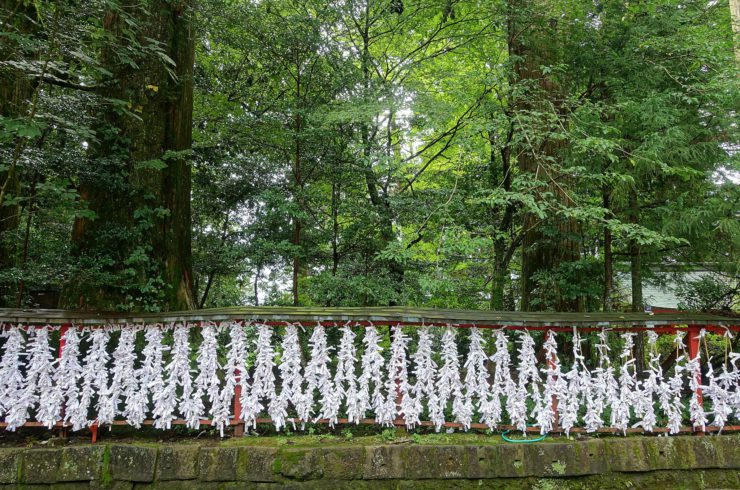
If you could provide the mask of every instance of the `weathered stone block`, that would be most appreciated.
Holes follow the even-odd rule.
[[[504,445],[482,446],[478,448],[478,454],[479,470],[481,474],[481,478],[511,478],[527,476],[525,465],[525,449],[522,444],[511,444],[509,445]]]
[[[553,443],[538,444],[525,447],[525,468],[528,475],[543,477],[554,477],[577,476],[602,473],[607,469],[603,456],[603,445],[598,441],[588,441],[587,442]]]
[[[8,449],[0,449],[0,484],[18,483],[18,477],[21,461],[21,451],[13,448]]]
[[[616,472],[640,472],[649,471],[651,467],[648,457],[643,438],[613,438],[605,439],[604,445],[606,460],[610,470]]]
[[[365,461],[365,447],[340,447],[338,448],[331,448],[321,449],[321,457],[323,468],[323,474],[324,478],[334,480],[357,480],[363,478],[363,469]]]
[[[372,446],[366,448],[365,459],[363,470],[363,478],[368,479],[404,479],[402,456],[403,447],[395,446]]]
[[[232,481],[236,480],[237,470],[237,461],[238,449],[227,447],[202,447],[199,452],[198,471],[200,480],[205,481]]]
[[[85,481],[97,480],[101,478],[104,446],[81,446],[79,447],[67,447],[62,450],[61,461],[59,467],[58,481],[62,482]]]
[[[719,468],[723,468],[724,454],[720,453],[719,446],[712,440],[712,436],[696,436],[687,438],[687,441],[692,448],[692,452],[694,457],[694,467],[704,469]]]
[[[317,479],[323,477],[323,467],[319,452],[314,449],[311,448],[307,449],[291,449],[283,450],[278,453],[278,457],[280,460],[280,473],[287,478],[302,480]]]
[[[276,481],[276,473],[280,473],[280,461],[277,449],[266,447],[240,447],[238,451],[237,476],[237,480],[241,481],[258,482],[271,482]]]
[[[133,482],[153,482],[157,456],[157,451],[152,448],[138,446],[124,445],[111,445],[109,449],[110,458],[109,462],[108,473],[112,479]]]
[[[24,452],[23,457],[23,462],[22,477],[24,483],[53,483],[58,481],[59,465],[62,451],[57,449],[32,449]]]
[[[655,437],[642,439],[645,449],[648,462],[651,470],[675,469],[674,470],[695,468],[696,462],[692,444],[689,438],[681,436],[674,436],[670,437]]]
[[[402,462],[404,478],[409,479],[457,479],[461,478],[468,479],[478,478],[482,473],[479,468],[477,447],[472,446],[428,446],[421,445],[403,447],[402,456]]]
[[[740,469],[740,438],[736,435],[719,435],[721,436],[711,437],[712,444],[716,446],[718,451],[722,456],[720,464],[721,464],[721,468],[736,469]]]
[[[170,480],[188,480],[198,478],[198,468],[199,446],[193,445],[181,445],[177,446],[164,446],[159,449],[157,467],[154,479],[163,481]]]

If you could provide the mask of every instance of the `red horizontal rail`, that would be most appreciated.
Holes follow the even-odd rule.
[[[336,425],[377,425],[375,419],[369,418],[361,419],[359,423],[351,422],[345,418],[339,418]],[[651,432],[647,432],[640,428],[628,428],[625,433],[632,434],[668,433],[670,429],[663,427],[656,427]],[[603,427],[590,433],[609,434],[621,434],[623,430],[612,427]],[[513,425],[499,425],[493,430],[500,431],[520,431]],[[740,425],[726,425],[720,431],[724,432],[740,432]],[[469,429],[480,430],[490,430],[488,425],[480,423],[471,423]],[[441,427],[462,429],[464,425],[454,422],[444,422]],[[25,423],[22,427],[47,427],[40,422],[31,421]],[[587,434],[587,429],[580,427],[570,428],[570,433]],[[272,424],[273,420],[269,418],[256,418],[256,424]],[[685,426],[679,429],[679,433],[694,433],[698,431],[691,427]],[[526,428],[526,433],[539,434],[540,430],[536,425]],[[320,419],[306,422],[325,425],[329,424],[329,419]],[[112,423],[113,426],[131,426],[124,420],[117,420]],[[422,421],[415,425],[426,427],[433,427],[434,423],[430,421]],[[173,419],[171,425],[186,425],[186,421],[182,419]],[[211,419],[200,419],[200,426],[208,426],[212,425]],[[232,420],[226,425],[235,426],[243,426],[245,422]],[[715,426],[706,426],[706,432],[719,432],[720,428]],[[405,422],[401,419],[394,422],[394,426],[405,427]],[[155,424],[153,419],[144,420],[142,425],[149,426]],[[549,433],[561,433],[564,431],[558,427],[554,427]],[[67,424],[57,423],[53,428],[69,428]],[[303,422],[298,419],[286,419],[286,421],[293,421],[297,424]],[[0,427],[6,427],[6,423],[0,421]]]
[[[493,329],[501,329],[517,331],[539,331],[572,332],[574,328],[579,332],[599,332],[605,330],[613,332],[630,332],[651,331],[661,334],[673,334],[679,331],[690,331],[693,327],[682,324],[668,325],[663,325],[656,327],[639,326],[629,327],[615,327],[603,326],[591,327],[569,326],[532,326],[444,323],[385,321],[372,322],[368,321],[359,321],[339,322],[335,321],[305,322],[270,321],[230,320],[229,323],[265,325],[275,327],[291,325],[306,327],[313,327],[318,326],[339,328],[348,325],[353,327],[390,326],[419,327],[423,326],[438,327]],[[697,327],[715,334],[723,334],[728,331],[740,331],[740,325],[719,326],[713,325],[701,325]],[[80,325],[70,324],[69,327],[94,329],[101,328],[108,328],[110,325]],[[187,322],[188,326],[201,328],[206,325],[216,322],[198,321],[196,322]],[[48,325],[37,324],[29,325],[21,325],[21,328],[42,328]],[[129,324],[138,327],[146,326],[165,325],[161,323],[153,323],[149,324]],[[18,324],[1,324],[0,329],[10,328]],[[181,324],[183,322],[176,322],[165,326]],[[117,327],[126,326],[117,323]]]

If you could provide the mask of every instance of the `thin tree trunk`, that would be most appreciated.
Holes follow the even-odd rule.
[[[332,240],[331,244],[332,248],[332,276],[336,276],[338,271],[339,263],[340,259],[338,242],[339,238],[339,219],[338,221],[339,209],[340,191],[341,183],[335,179],[332,183],[332,200],[331,204],[332,222]]]
[[[31,185],[26,222],[25,226],[22,253],[20,264],[19,263],[20,269],[24,274],[27,265],[29,252],[30,238],[30,232],[36,207],[36,195],[37,177],[35,174]],[[19,283],[16,305],[17,308],[22,307],[26,283],[23,274]]]
[[[298,108],[294,118],[294,156],[293,169],[295,192],[294,190],[295,201],[298,208],[297,213],[294,217],[293,244],[295,248],[292,260],[293,264],[292,271],[292,298],[293,306],[299,306],[300,254],[302,224],[300,215],[302,211],[302,184],[301,139],[302,122],[300,113],[301,89],[301,70],[300,63],[297,63],[296,70],[296,97]]]
[[[604,256],[604,279],[603,302],[603,312],[611,311],[611,298],[613,287],[613,259],[612,242],[613,240],[611,230],[605,225],[603,231],[604,236],[603,240]],[[602,193],[603,206],[607,211],[605,217],[608,219],[611,215],[610,209],[611,191],[607,186],[603,186]]]
[[[493,270],[492,274],[490,308],[496,311],[501,311],[505,309],[505,289],[509,281],[509,266],[512,255],[504,235],[511,235],[511,231],[515,209],[513,203],[509,203],[495,229],[494,244]],[[501,177],[498,172],[495,132],[490,132],[489,137],[490,152],[489,163],[489,170],[491,181],[491,188],[502,187],[506,192],[510,192],[512,183],[510,155],[514,128],[513,123],[509,129],[506,141],[500,151],[501,167]],[[494,215],[491,220],[496,220]]]
[[[255,306],[259,306],[258,286],[258,282],[261,274],[261,266],[257,266],[253,283],[253,287],[254,301]]]
[[[639,245],[636,240],[631,240],[629,246],[631,279],[632,309],[633,312],[644,312],[642,275],[642,265],[641,250]],[[639,376],[645,371],[644,332],[638,332],[635,338],[635,348],[636,368]],[[636,225],[639,221],[639,210],[636,191],[632,189],[629,197],[630,211],[630,222]]]
[[[393,213],[389,199],[385,192],[381,193],[372,164],[372,137],[377,131],[375,120],[371,131],[371,124],[363,124],[361,130],[364,162],[363,163],[364,175],[370,201],[379,216],[379,229],[382,249],[396,239],[393,224]],[[370,2],[365,2],[364,21],[360,33],[363,44],[361,63],[361,68],[363,76],[363,85],[366,97],[370,95],[372,76],[370,64]],[[395,283],[399,293],[404,275],[403,266],[396,261],[391,260],[386,263],[391,278]],[[397,299],[390,300],[391,305],[397,304]]]

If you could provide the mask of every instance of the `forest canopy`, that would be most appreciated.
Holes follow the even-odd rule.
[[[500,310],[643,311],[643,282],[669,267],[688,309],[737,309],[740,268],[740,173],[738,127],[740,53],[735,1],[677,0],[334,0],[0,0],[0,307],[56,307],[91,310],[156,311],[241,305],[360,306],[403,305]],[[699,267],[711,273],[696,282],[681,273]]]

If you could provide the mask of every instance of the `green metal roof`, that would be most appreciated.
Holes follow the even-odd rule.
[[[405,307],[361,307],[339,308],[304,307],[232,307],[224,308],[157,313],[84,312],[49,309],[0,309],[0,323],[61,324],[69,323],[95,325],[113,323],[165,323],[185,321],[203,321],[258,320],[274,322],[293,322],[310,323],[320,321],[334,321],[338,322],[355,321],[445,324],[528,326],[629,326],[691,325],[740,326],[740,319],[700,313],[619,313],[504,312],[481,310],[459,310]]]

